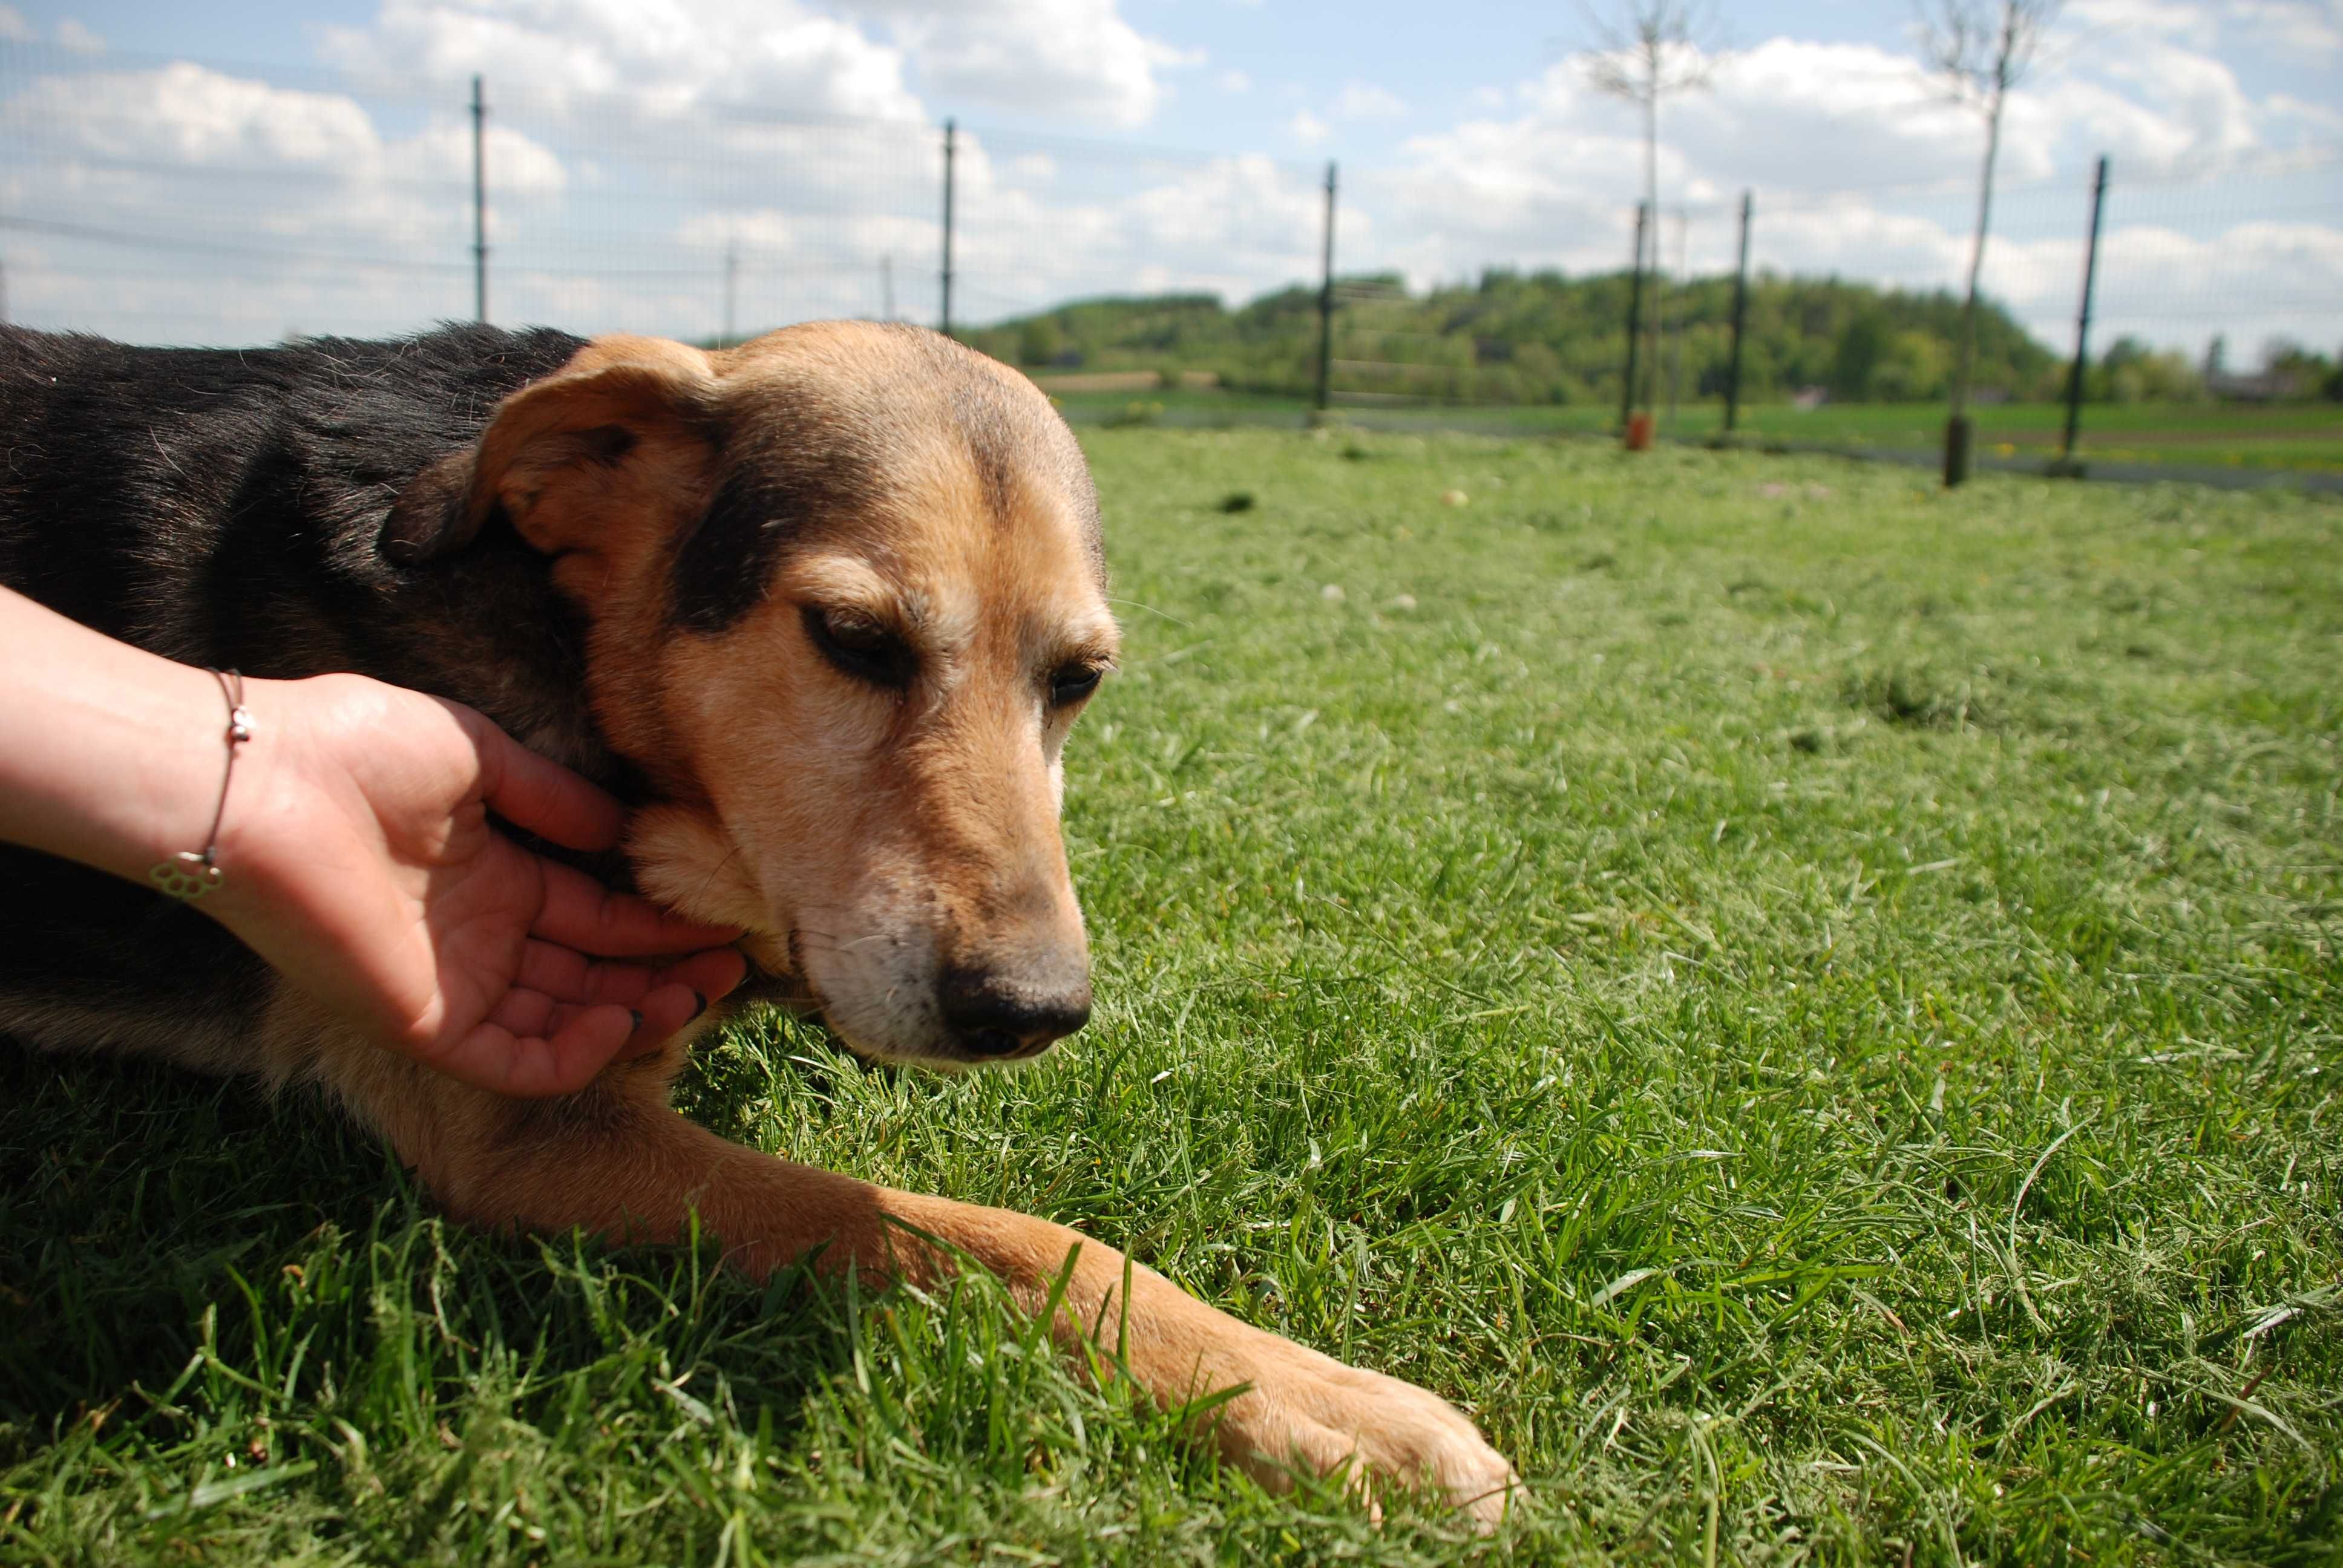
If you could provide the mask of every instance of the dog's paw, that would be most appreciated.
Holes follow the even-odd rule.
[[[1218,1438],[1222,1452],[1271,1488],[1288,1487],[1296,1471],[1343,1478],[1379,1517],[1379,1495],[1395,1485],[1433,1489],[1484,1533],[1493,1530],[1522,1487],[1519,1476],[1463,1414],[1438,1396],[1412,1383],[1342,1363],[1292,1342],[1264,1334],[1249,1357],[1251,1390],[1221,1408]]]

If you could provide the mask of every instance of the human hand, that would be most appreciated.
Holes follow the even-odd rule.
[[[223,885],[201,904],[290,980],[374,1041],[471,1085],[525,1098],[576,1091],[615,1059],[650,1050],[742,980],[746,960],[725,944],[739,932],[692,924],[528,850],[490,824],[489,812],[552,842],[588,851],[613,848],[624,829],[622,808],[584,779],[524,749],[471,709],[352,675],[246,684],[256,739],[239,749],[218,842]]]

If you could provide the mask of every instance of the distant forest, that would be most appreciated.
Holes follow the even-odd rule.
[[[1344,391],[1439,401],[1525,403],[1616,402],[1621,389],[1629,280],[1624,272],[1580,277],[1492,270],[1477,281],[1412,296],[1395,275],[1341,278],[1337,286],[1334,385]],[[959,334],[974,347],[1035,374],[1144,370],[1212,374],[1232,391],[1302,395],[1315,385],[1318,291],[1296,285],[1232,309],[1210,294],[1090,299]],[[1743,397],[1776,401],[1815,387],[1836,401],[1919,402],[1944,397],[1953,363],[1962,304],[1951,292],[1909,293],[1854,282],[1758,275],[1751,279],[1743,359]],[[1660,401],[1671,382],[1684,402],[1722,396],[1729,370],[1733,283],[1728,276],[1672,285],[1664,296]],[[2066,357],[2037,342],[1998,304],[1981,303],[1976,384],[1986,399],[2039,400],[2063,396]],[[2133,401],[2203,397],[2206,378],[2185,357],[2123,339],[2092,367],[2090,397]],[[2325,362],[2312,355],[2307,393],[2323,390]]]

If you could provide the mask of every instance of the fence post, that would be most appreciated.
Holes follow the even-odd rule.
[[[485,106],[483,76],[476,74],[472,79],[471,103],[475,235],[474,248],[477,321],[484,325],[488,323],[487,269],[488,250],[485,228]]]
[[[1622,397],[1621,428],[1624,437],[1631,423],[1634,409],[1639,342],[1644,246],[1649,212],[1645,204],[1638,202],[1637,206],[1634,258],[1627,318],[1627,354]]]
[[[2102,154],[2097,164],[2075,351],[2067,391],[2067,405],[2060,463],[2072,472],[2087,360],[2087,344],[2093,301],[2097,256],[2108,171],[2108,158]]]
[[[1314,406],[1322,413],[1329,408],[1331,398],[1332,339],[1334,299],[1333,252],[1337,192],[1337,165],[1331,159],[1327,165],[1322,257],[1322,288],[1320,301],[1320,333]]]
[[[945,126],[943,144],[942,249],[940,276],[941,307],[940,332],[949,337],[952,333],[952,310],[954,216],[954,165],[956,150],[956,122],[949,118]]]
[[[1731,342],[1724,427],[1728,434],[1736,428],[1740,390],[1746,297],[1746,278],[1752,212],[1752,194],[1745,188],[1740,208],[1738,253],[1731,329]]]
[[[725,260],[725,283],[722,338],[719,347],[729,348],[737,344],[736,321],[739,266],[738,237],[729,238]]]

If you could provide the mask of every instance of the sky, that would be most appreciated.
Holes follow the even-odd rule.
[[[694,336],[821,314],[936,316],[940,122],[956,119],[956,315],[978,321],[1095,293],[1200,289],[1236,300],[1315,275],[1325,162],[1341,163],[1340,268],[1399,272],[1415,287],[1476,277],[1488,266],[1588,272],[1625,264],[1643,157],[1634,110],[1594,90],[1584,65],[1600,35],[1584,6],[1212,0],[336,0],[301,5],[0,4],[0,250],[12,319],[159,340],[256,342],[298,331],[386,331],[471,312],[468,76],[488,82],[492,317]],[[2126,331],[2195,354],[2218,331],[2240,361],[2281,334],[2334,351],[2343,330],[2343,0],[2070,0],[2009,107],[1987,286],[2054,346],[2071,335],[2093,160],[2112,160],[2098,341]],[[1704,54],[1710,83],[1665,105],[1661,129],[1663,262],[1695,273],[1729,266],[1739,194],[1753,190],[1756,265],[1916,287],[1957,286],[1966,262],[1984,126],[1925,70],[1903,3],[1718,5]]]

